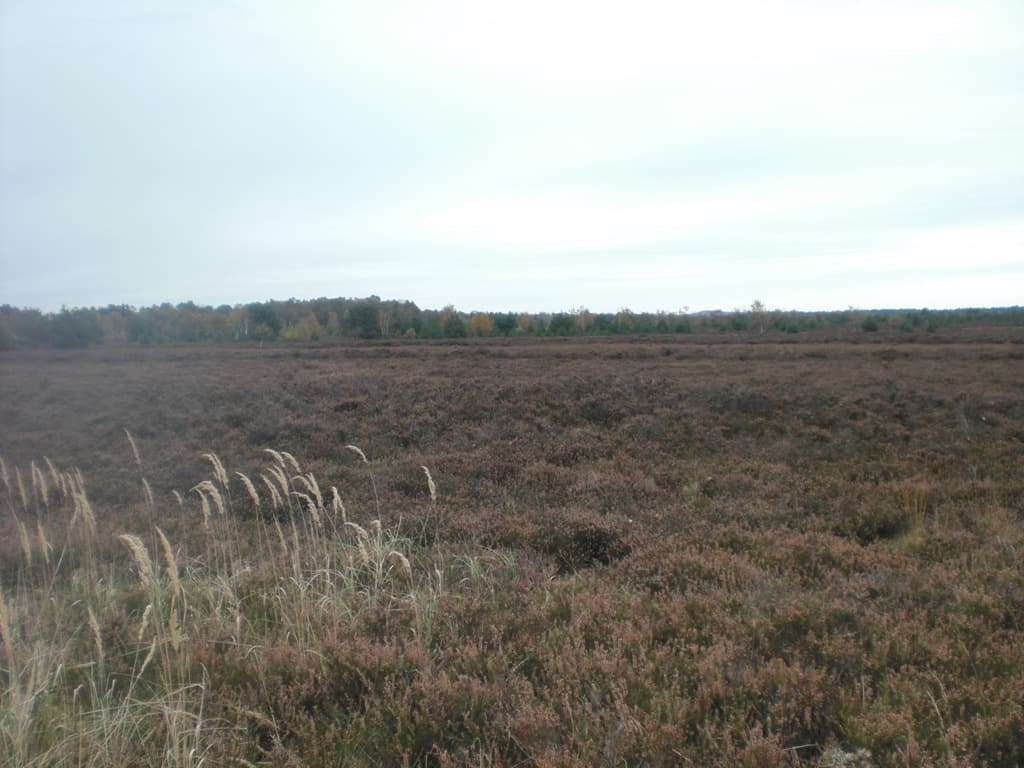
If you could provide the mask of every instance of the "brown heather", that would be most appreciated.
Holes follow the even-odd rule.
[[[0,755],[13,766],[429,766],[570,768],[623,766],[992,767],[1024,766],[1024,366],[1024,328],[953,327],[931,334],[830,332],[565,340],[373,341],[315,345],[116,347],[74,352],[5,352],[0,360],[0,478],[0,644]],[[140,508],[140,449],[148,458]],[[230,468],[246,493],[230,492]]]

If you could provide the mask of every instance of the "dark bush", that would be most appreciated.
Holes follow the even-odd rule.
[[[600,564],[606,565],[621,559],[630,553],[631,549],[618,533],[613,530],[591,523],[573,523],[553,532],[544,531],[540,534],[537,549],[556,558],[559,574],[570,573]]]

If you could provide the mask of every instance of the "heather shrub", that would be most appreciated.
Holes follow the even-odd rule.
[[[867,501],[847,513],[841,521],[836,525],[835,532],[865,545],[884,539],[891,539],[910,530],[912,519],[905,510],[894,505],[871,501]]]
[[[0,465],[0,753],[14,765],[494,766],[865,765],[905,765],[1008,766],[1022,763],[1020,647],[1024,630],[1024,527],[1019,465],[1019,345],[993,333],[966,343],[949,335],[889,338],[895,351],[853,328],[805,330],[799,337],[690,336],[647,342],[613,339],[361,343],[337,340],[338,347],[106,349],[45,360],[16,350],[4,363],[3,448],[17,459]],[[263,418],[294,455],[267,451],[247,434]],[[129,446],[119,424],[128,418],[138,445]],[[57,445],[53,462],[31,458]],[[205,452],[223,445],[224,463]]]
[[[609,527],[591,522],[569,520],[556,522],[551,530],[540,530],[534,536],[534,547],[544,553],[553,556],[557,564],[559,573],[564,574],[599,565],[607,565],[628,555],[631,548],[619,532]]]

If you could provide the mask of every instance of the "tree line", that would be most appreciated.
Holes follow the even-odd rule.
[[[560,313],[463,312],[450,305],[439,310],[419,308],[416,303],[368,297],[274,301],[231,306],[201,306],[191,302],[137,308],[124,305],[68,309],[47,313],[32,308],[0,307],[0,349],[27,348],[79,348],[97,344],[158,344],[191,342],[312,341],[333,338],[411,338],[436,339],[474,337],[553,336],[734,332],[761,334],[772,332],[794,333],[823,328],[848,327],[858,331],[933,331],[943,325],[973,323],[1024,325],[1024,308],[952,310],[805,312],[770,311],[758,300],[748,308],[725,312],[634,312],[626,308],[614,313],[591,312],[583,307]]]

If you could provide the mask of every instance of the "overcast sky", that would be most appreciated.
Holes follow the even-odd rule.
[[[935,2],[896,0],[629,0],[402,1],[398,0],[0,0],[0,303],[39,307],[172,303],[233,304],[272,298],[370,295],[411,300],[426,308],[557,311],[585,305],[594,311],[736,308],[760,299],[771,309],[996,306],[1024,304],[1024,4],[1020,0]]]

